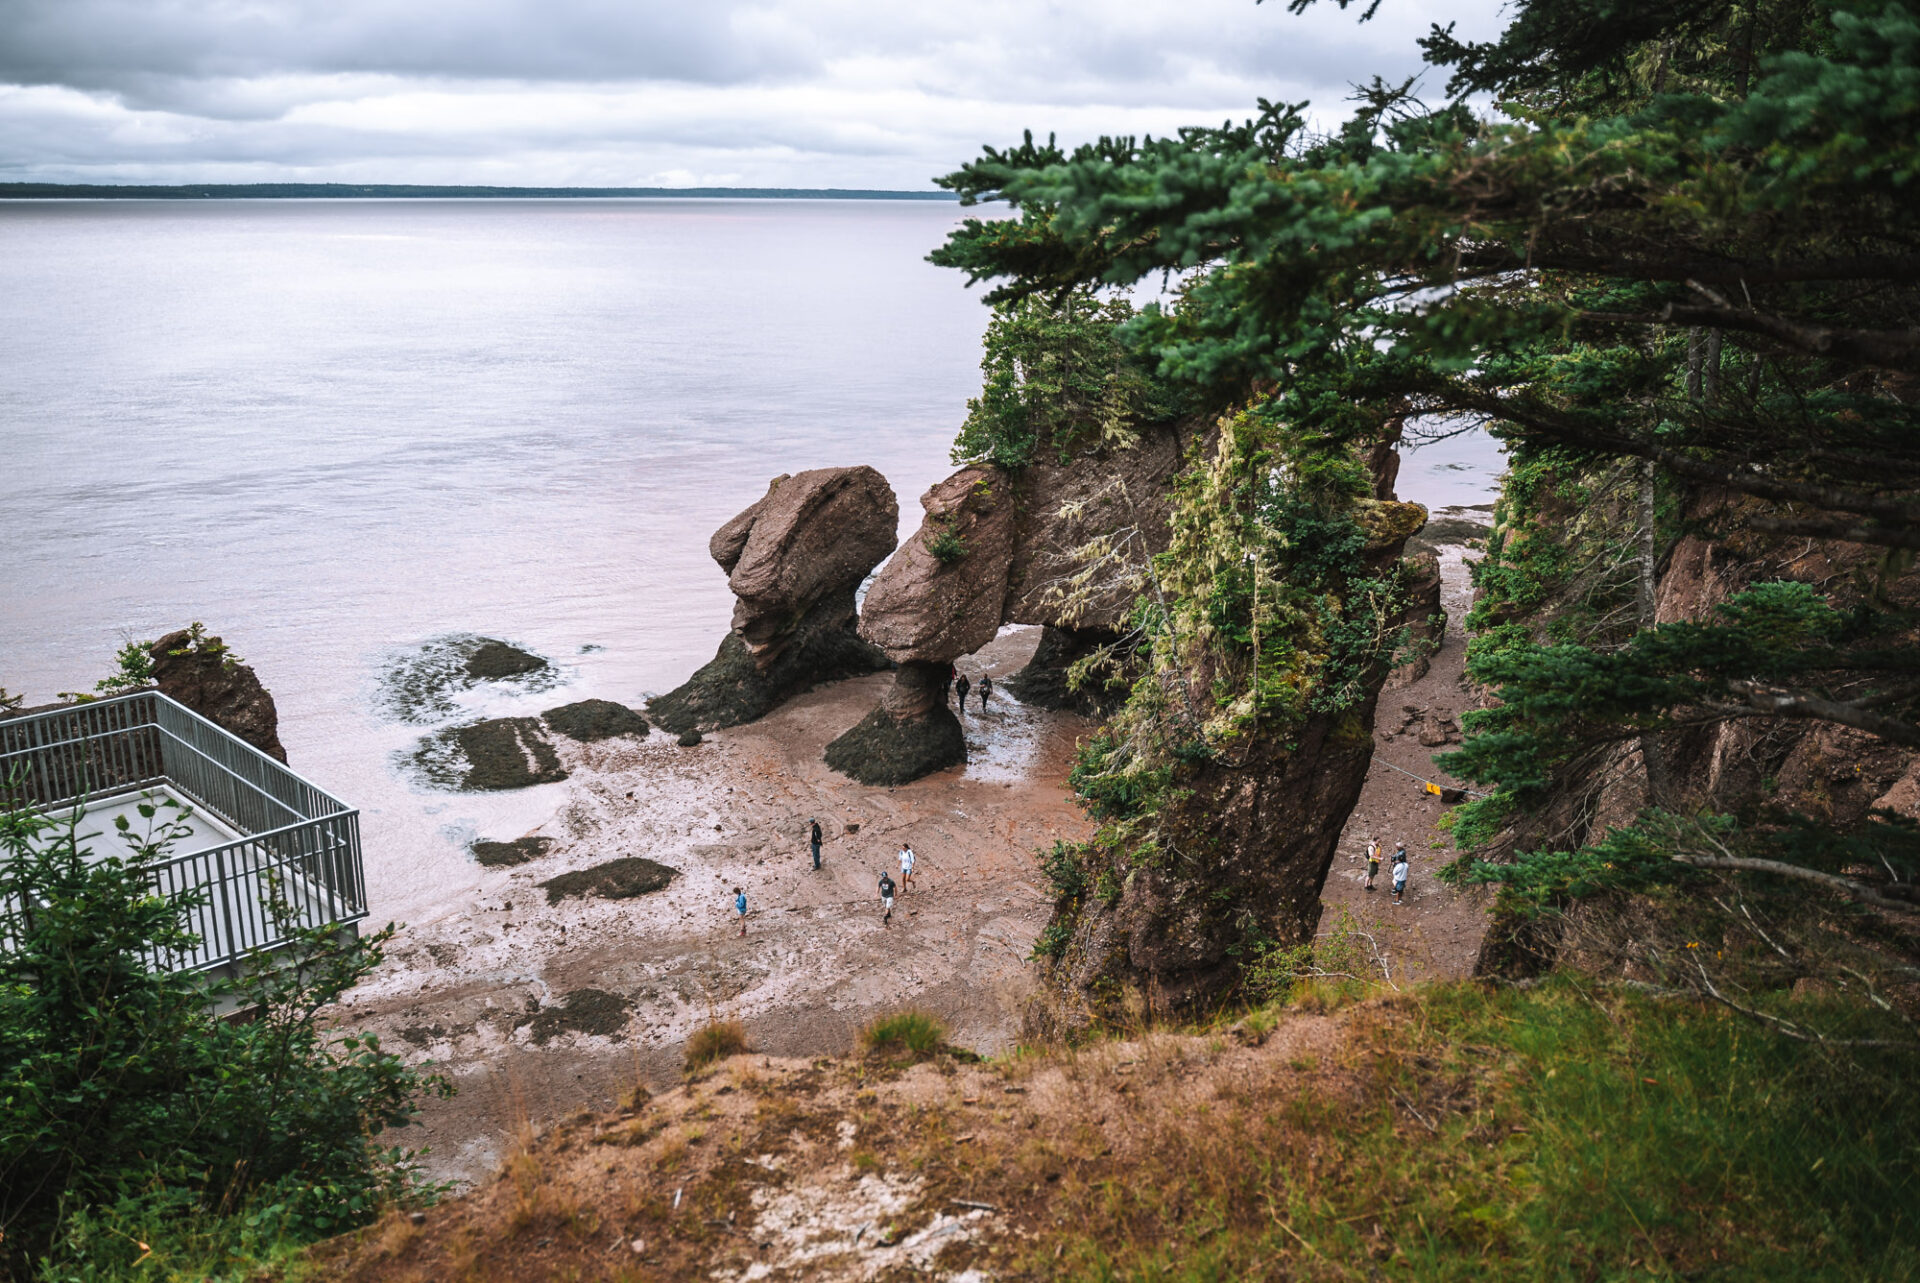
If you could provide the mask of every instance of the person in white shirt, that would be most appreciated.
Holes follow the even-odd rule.
[[[902,847],[898,856],[901,873],[901,888],[903,892],[911,882],[916,862],[916,856],[909,844]]]

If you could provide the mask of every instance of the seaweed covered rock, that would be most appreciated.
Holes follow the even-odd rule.
[[[566,873],[535,885],[546,890],[549,904],[556,904],[567,897],[592,897],[608,899],[626,899],[664,889],[679,875],[677,870],[643,857],[623,857],[582,870]]]
[[[176,630],[151,643],[152,682],[166,695],[284,764],[288,757],[277,735],[277,710],[272,697],[251,668],[233,655],[218,637],[205,636],[197,624],[191,629]]]
[[[824,759],[831,768],[869,786],[894,786],[966,761],[964,733],[946,698],[948,666],[917,661],[901,663],[894,683],[879,707],[827,746]]]
[[[731,629],[714,658],[676,690],[650,701],[648,711],[661,726],[674,733],[715,729],[756,720],[795,694],[821,682],[885,669],[890,663],[881,651],[861,640],[855,629],[856,589],[895,545],[899,505],[883,476],[870,467],[815,469],[775,479],[764,497],[719,528],[708,550],[727,575],[736,600]]]
[[[465,670],[468,677],[475,680],[499,680],[545,670],[550,666],[544,658],[498,640],[483,638],[466,661]]]
[[[781,650],[756,656],[750,643],[737,630],[726,634],[715,657],[678,688],[649,702],[647,710],[662,728],[678,734],[745,724],[766,715],[794,695],[819,683],[883,670],[892,664],[884,652],[861,639],[854,630],[853,592],[849,590],[817,603],[792,631]]]
[[[581,742],[592,742],[620,736],[646,737],[650,729],[646,720],[637,712],[616,702],[600,699],[587,699],[558,707],[541,714],[550,730]]]
[[[495,718],[443,730],[427,738],[414,758],[428,779],[469,791],[510,790],[569,778],[540,719],[528,717]]]
[[[472,843],[470,849],[479,865],[490,868],[513,867],[528,863],[544,855],[553,843],[551,838],[540,836],[528,836],[508,841],[496,841],[478,840]]]

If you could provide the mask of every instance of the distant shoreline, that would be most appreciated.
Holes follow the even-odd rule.
[[[901,191],[870,189],[731,187],[670,188],[660,187],[531,187],[273,183],[249,184],[125,185],[0,182],[0,200],[47,199],[141,199],[154,200],[243,199],[483,199],[688,198],[955,201],[958,197],[946,191]]]

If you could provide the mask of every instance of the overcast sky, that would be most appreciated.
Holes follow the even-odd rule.
[[[105,182],[341,181],[534,185],[726,185],[921,189],[989,143],[1015,142],[1025,127],[1077,141],[1105,133],[1154,132],[1248,115],[1256,98],[1312,100],[1322,118],[1337,119],[1352,82],[1418,69],[1417,39],[1436,18],[1478,37],[1498,29],[1498,0],[1385,0],[1379,17],[1364,25],[1325,2],[1302,18],[1251,0],[812,0],[0,0],[0,179]]]

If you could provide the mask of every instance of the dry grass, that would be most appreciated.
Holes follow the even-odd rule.
[[[688,1039],[685,1050],[685,1066],[688,1072],[694,1072],[732,1056],[744,1053],[750,1049],[744,1024],[737,1020],[714,1020],[694,1032]]]
[[[1547,988],[1520,994],[1462,986],[1343,1005],[1333,1016],[1280,1012],[1191,1036],[1161,1032],[979,1065],[940,1055],[911,1066],[765,1060],[750,1071],[698,1078],[627,1115],[566,1122],[511,1159],[497,1183],[432,1211],[418,1235],[369,1230],[331,1259],[332,1277],[391,1282],[743,1278],[757,1264],[778,1278],[924,1277],[976,1269],[996,1279],[1272,1279],[1562,1277],[1858,1278],[1915,1276],[1915,1161],[1892,1116],[1862,1131],[1859,1121],[1883,1105],[1825,1092],[1809,1074],[1817,1058],[1767,1042],[1716,1012]],[[818,1220],[822,1257],[768,1210],[782,1203]],[[934,1230],[943,1233],[919,1258],[897,1255]]]

